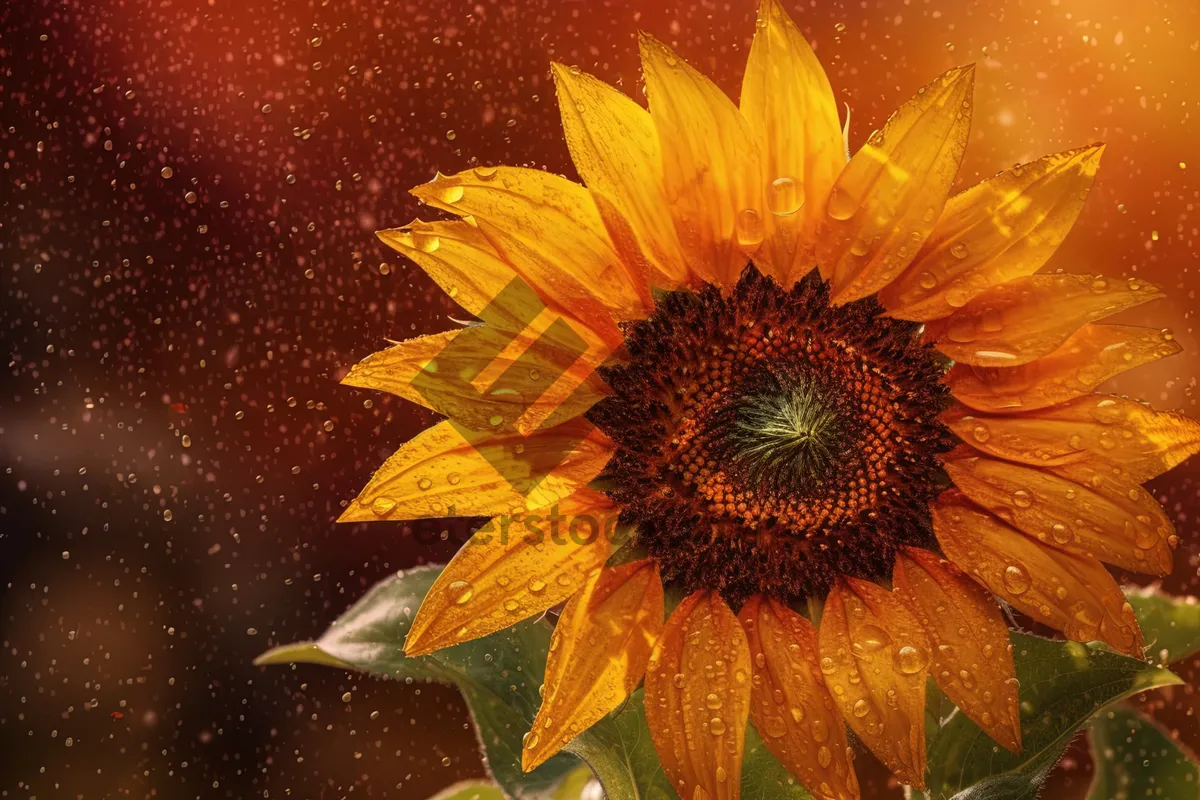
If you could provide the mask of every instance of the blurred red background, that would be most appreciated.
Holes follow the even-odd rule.
[[[419,543],[399,523],[336,528],[332,521],[378,464],[430,418],[412,405],[336,385],[350,365],[389,340],[446,329],[458,311],[419,271],[382,247],[372,231],[406,223],[420,211],[405,190],[441,172],[494,163],[532,165],[575,177],[560,133],[549,62],[577,64],[641,98],[635,31],[642,27],[671,44],[735,97],[754,24],[754,3],[449,2],[186,0],[80,2],[25,0],[0,9],[0,121],[3,157],[0,262],[7,377],[0,403],[0,796],[422,797],[482,769],[463,706],[452,688],[384,683],[324,668],[258,669],[249,661],[272,644],[314,636],[374,581],[395,569],[450,557],[461,534]],[[1019,161],[1098,140],[1108,143],[1099,179],[1079,223],[1049,268],[1141,277],[1165,286],[1171,299],[1126,314],[1125,321],[1172,328],[1187,352],[1117,379],[1109,388],[1196,415],[1197,204],[1200,193],[1200,5],[1192,0],[1012,0],[1008,2],[869,1],[785,3],[824,61],[840,104],[850,105],[853,148],[919,87],[953,64],[978,62],[973,130],[960,182],[965,186]],[[1151,486],[1176,519],[1183,540],[1168,590],[1194,592],[1200,551],[1195,458]],[[1194,747],[1200,744],[1192,697],[1199,670],[1194,660],[1179,667],[1188,684],[1152,696],[1157,715]],[[1047,796],[1078,797],[1090,778],[1085,748],[1076,743]],[[866,798],[902,796],[866,754],[859,756]]]

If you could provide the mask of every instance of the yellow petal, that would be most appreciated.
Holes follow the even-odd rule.
[[[556,422],[580,416],[609,392],[596,369],[606,348],[588,352],[588,346],[574,331],[560,318],[545,331],[514,334],[485,326],[477,326],[407,340],[365,358],[342,379],[342,384],[384,391],[452,417],[456,423],[475,431],[490,431],[510,423],[527,434],[554,412]],[[535,424],[522,425],[544,408],[546,412]]]
[[[904,602],[920,621],[932,646],[932,672],[937,683],[956,706],[998,743],[1017,754],[1022,750],[1016,677],[1008,628],[999,607],[991,595],[952,564],[925,550],[906,548],[897,553],[893,583]]]
[[[620,532],[617,528],[618,509],[603,494],[584,489],[553,506],[513,517],[497,517],[468,540],[437,578],[422,603],[403,645],[406,656],[420,655],[480,637],[512,625],[562,602],[582,587],[590,574],[604,565]]]
[[[819,636],[822,674],[844,718],[857,735],[903,783],[923,789],[926,747],[924,727],[925,689],[930,659],[929,645],[919,622],[896,595],[870,582],[850,578],[838,581],[829,595],[822,616]]]
[[[1157,329],[1131,326],[1089,324],[1077,331],[1061,347],[1044,357],[1017,367],[974,367],[959,363],[947,375],[946,382],[955,398],[977,410],[1011,413],[1035,410],[1058,404],[1089,393],[1105,381],[1127,370],[1180,352],[1182,348],[1170,335]]]
[[[765,235],[758,151],[745,118],[718,88],[665,45],[642,32],[639,41],[650,111],[657,131],[662,154],[665,191],[685,257],[693,270],[703,278],[724,285],[732,285]]]
[[[664,770],[680,798],[702,798],[706,800],[735,800],[739,797],[745,731],[750,706],[751,666],[746,637],[736,618],[717,592],[699,591],[686,598],[671,615],[653,651],[645,676],[645,707],[648,726]]]
[[[654,643],[661,634],[664,622],[664,595],[657,564],[648,559],[600,571],[569,601],[554,630],[550,646],[542,695],[544,699],[523,746],[522,761],[524,771],[532,770],[561,749],[567,743],[618,706],[634,690],[642,679]]]
[[[417,264],[457,303],[471,314],[478,316],[490,305],[488,325],[518,333],[540,314],[544,305],[535,293],[509,294],[511,303],[493,303],[518,275],[499,255],[478,228],[462,220],[452,220],[428,222],[414,220],[410,225],[400,228],[376,231],[379,239]]]
[[[1151,527],[1166,539],[1167,545],[1173,550],[1179,545],[1179,539],[1173,523],[1155,497],[1135,481],[1127,471],[1113,465],[1101,464],[1095,465],[1083,462],[1046,469],[1051,473],[1091,490],[1119,507],[1143,525]],[[1174,564],[1168,564],[1165,571],[1169,572]]]
[[[775,0],[761,0],[756,29],[742,85],[740,108],[758,143],[761,154],[762,179],[765,195],[766,242],[755,255],[755,263],[786,286],[801,276],[813,262],[809,249],[832,185],[847,161],[833,92],[821,64],[780,3]]]
[[[1125,469],[1134,483],[1142,483],[1172,468],[1200,450],[1200,423],[1180,414],[1156,411],[1137,402],[1110,395],[1089,395],[1049,409],[1012,416],[976,414],[961,406],[953,407],[942,415],[942,420],[964,441],[987,454],[1015,462],[1047,467],[1086,463],[1094,465],[1109,464]]]
[[[945,470],[961,492],[977,504],[1026,534],[1050,546],[1087,556],[1131,571],[1164,575],[1172,570],[1172,553],[1168,540],[1174,531],[1146,514],[1134,514],[1102,495],[1072,481],[1044,470],[988,458],[969,458],[944,463]]]
[[[1082,326],[1127,309],[1165,296],[1157,287],[1136,279],[1125,281],[1090,275],[1052,274],[1020,278],[989,289],[946,318],[929,323],[925,335],[940,351],[961,363],[979,366],[1013,367],[1048,355],[1060,347]]]
[[[1064,633],[1067,638],[1078,641],[1103,640],[1119,651],[1141,658],[1145,644],[1132,609],[1115,581],[1097,560],[1043,545],[1008,526],[992,515],[971,506],[960,496],[948,491],[932,507],[935,533],[947,557],[968,574],[1027,615]]]
[[[471,432],[449,421],[438,423],[407,442],[382,465],[356,499],[339,518],[339,522],[362,522],[383,519],[419,519],[492,515],[548,506],[569,496],[600,473],[613,452],[608,438],[584,419],[579,419],[527,436],[514,432],[499,434]]]
[[[947,316],[989,287],[1037,272],[1057,249],[1076,220],[1096,174],[1104,145],[1094,145],[1051,155],[1004,172],[950,199],[924,246],[908,269],[879,295],[892,317],[924,321]]]
[[[613,321],[640,318],[652,305],[646,276],[632,275],[615,252],[592,196],[585,188],[561,177],[536,170],[511,167],[480,167],[450,176],[438,176],[434,181],[414,188],[411,192],[427,204],[461,216],[470,215],[496,250],[532,288],[557,305],[570,310],[594,331],[609,341],[620,342]]]
[[[950,70],[927,86],[891,116],[882,131],[877,131],[848,163],[834,185],[825,208],[826,216],[817,244],[818,263],[824,276],[831,280],[834,303],[845,303],[871,295],[889,283],[909,265],[930,233],[942,210],[965,148],[970,124],[974,69],[970,66]]]
[[[808,620],[774,600],[753,596],[742,608],[739,617],[747,636],[753,667],[750,715],[767,748],[812,793],[823,800],[858,800],[860,793],[854,769],[849,757],[844,722],[835,707],[819,668],[819,648],[817,631]]]
[[[617,213],[610,219],[597,199],[614,240],[613,225],[622,220],[627,223],[642,253],[654,270],[653,285],[673,289],[687,282],[689,271],[683,258],[663,188],[663,167],[657,132],[648,112],[614,88],[576,68],[554,63],[552,67],[566,141],[580,176],[593,193],[605,197]]]

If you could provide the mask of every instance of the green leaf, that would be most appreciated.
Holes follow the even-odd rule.
[[[1118,707],[1099,715],[1092,725],[1090,732],[1096,772],[1087,800],[1110,800],[1114,798],[1192,798],[1200,796],[1200,770],[1193,755],[1187,752],[1153,721],[1128,708]]]
[[[1156,585],[1141,589],[1133,589],[1126,592],[1127,598],[1132,605],[1148,645],[1147,656],[1153,663],[1173,663],[1200,652],[1200,604],[1195,597],[1174,597],[1160,593]]]
[[[812,800],[812,797],[765,747],[755,727],[751,723],[747,730],[741,787],[741,797],[745,800]]]
[[[539,620],[529,620],[494,634],[422,657],[406,658],[401,647],[414,615],[441,568],[423,567],[399,573],[380,582],[346,612],[317,641],[287,645],[266,652],[256,660],[256,664],[311,663],[357,670],[389,678],[435,680],[453,683],[463,692],[491,773],[503,791],[513,798],[547,798],[578,762],[568,755],[558,755],[528,774],[521,770],[522,737],[529,729],[540,702],[540,689],[551,627]]]
[[[638,689],[622,706],[569,743],[566,749],[588,763],[593,769],[609,800],[675,800],[676,794],[662,768],[653,745],[645,718],[642,689]]]
[[[309,663],[357,670],[389,678],[433,680],[454,683],[463,692],[495,782],[511,798],[573,799],[572,787],[583,789],[579,779],[594,773],[609,800],[676,800],[676,794],[660,765],[645,718],[642,690],[636,691],[622,706],[572,741],[565,751],[528,775],[520,770],[522,737],[529,729],[540,702],[540,690],[552,627],[544,620],[530,620],[478,640],[412,659],[405,657],[401,647],[417,608],[441,569],[425,567],[400,573],[380,582],[348,610],[316,641],[277,646],[255,660],[257,664]],[[763,745],[752,725],[747,731],[741,797],[753,800],[812,800]],[[467,793],[438,795],[438,800],[469,800],[477,791],[480,800],[492,800],[497,787],[475,782],[453,786],[446,791]],[[579,773],[580,758],[592,769]]]
[[[479,780],[469,780],[455,783],[433,796],[428,800],[505,800],[503,791],[497,786],[491,782]]]
[[[1142,691],[1181,682],[1171,671],[1111,651],[1103,646],[1049,640],[1014,632],[1012,636],[1022,722],[1023,752],[1017,756],[1000,747],[962,713],[953,714],[936,735],[928,752],[927,797],[939,800],[1034,800],[1045,776],[1060,757],[1065,746],[1086,721],[1103,707]]]
[[[453,784],[430,798],[428,800],[506,800],[504,792],[495,783],[485,780],[467,780]],[[548,800],[579,800],[587,784],[593,780],[592,771],[586,766],[580,765],[567,774],[548,796]]]

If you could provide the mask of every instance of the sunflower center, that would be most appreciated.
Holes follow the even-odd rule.
[[[667,578],[691,589],[721,589],[735,602],[754,592],[789,600],[824,591],[839,573],[877,579],[886,574],[898,545],[929,542],[928,502],[943,485],[936,456],[949,448],[950,436],[936,418],[944,403],[943,366],[931,349],[920,344],[913,324],[883,318],[874,300],[831,307],[825,285],[813,274],[788,292],[749,266],[735,289],[723,296],[716,288],[666,294],[650,317],[629,327],[625,335],[628,360],[603,372],[614,394],[594,407],[588,415],[618,445],[604,478],[606,490],[624,509],[625,521],[636,527],[637,542],[658,559]]]
[[[832,466],[848,441],[843,434],[848,422],[827,391],[822,391],[813,377],[806,376],[781,380],[767,371],[766,386],[748,393],[734,402],[732,420],[711,432],[723,445],[733,472],[744,477],[746,483],[763,492],[800,494],[820,487],[829,476]]]

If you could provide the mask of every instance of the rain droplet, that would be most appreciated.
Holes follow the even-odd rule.
[[[461,605],[469,601],[473,595],[473,589],[469,583],[465,581],[455,581],[450,583],[448,588],[455,596],[455,603]]]
[[[801,208],[804,202],[800,186],[793,178],[784,176],[776,179],[768,186],[767,201],[769,211],[778,216],[787,216],[793,214]]]
[[[913,675],[918,673],[929,664],[929,652],[923,648],[911,645],[906,645],[899,648],[895,655],[895,663],[898,670],[902,673],[908,675]]]
[[[735,222],[737,241],[742,250],[749,253],[755,251],[761,244],[765,235],[763,220],[757,211],[751,208],[744,208],[738,212]]]
[[[385,516],[391,512],[397,504],[395,500],[387,497],[378,497],[371,503],[371,511],[378,516]]]
[[[1015,595],[1019,595],[1028,591],[1032,584],[1032,580],[1025,568],[1017,564],[1007,566],[1003,575],[1003,582],[1008,591]]]
[[[827,213],[830,218],[841,221],[847,220],[854,216],[859,207],[859,203],[845,190],[835,185],[830,195],[827,207]]]

